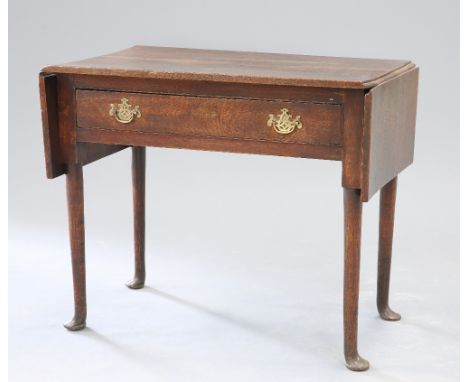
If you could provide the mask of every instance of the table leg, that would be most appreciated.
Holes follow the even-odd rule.
[[[145,279],[145,178],[146,156],[146,147],[132,147],[132,172],[133,194],[134,226],[134,247],[135,269],[134,279],[125,284],[132,289],[139,289],[144,287]]]
[[[70,241],[72,264],[74,295],[74,316],[72,320],[64,324],[65,328],[72,331],[82,330],[86,325],[87,306],[86,305],[86,286],[85,263],[85,241],[84,218],[83,174],[81,164],[72,164],[68,166],[66,178]]]
[[[360,274],[360,252],[361,230],[362,204],[359,190],[344,188],[344,237],[345,241],[344,246],[345,250],[344,257],[344,302],[343,306],[344,330],[344,349],[346,364],[348,368],[354,371],[363,371],[368,369],[369,365],[368,361],[360,357],[357,347],[358,325],[359,278]]]
[[[401,319],[400,315],[390,309],[388,301],[389,299],[389,291],[393,236],[394,220],[397,185],[397,176],[381,189],[380,194],[380,213],[379,236],[378,272],[377,304],[379,313],[382,319],[390,321],[397,321]]]

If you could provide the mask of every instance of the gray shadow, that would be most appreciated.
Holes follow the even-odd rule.
[[[324,354],[323,351],[327,351],[327,353],[336,358],[339,353],[336,347],[328,346],[325,341],[317,341],[317,336],[310,332],[304,334],[299,342],[295,338],[277,332],[277,330],[270,329],[261,324],[249,321],[241,317],[217,311],[213,309],[154,288],[150,286],[146,286],[138,291],[151,294],[163,298],[210,316],[228,324],[262,337],[271,341],[278,342],[302,353]],[[317,333],[323,334],[323,330]],[[311,327],[313,326],[311,322]]]
[[[87,327],[84,329],[73,333],[76,335],[79,335],[90,339],[108,347],[111,350],[117,353],[140,366],[142,366],[146,369],[151,372],[156,372],[155,366],[157,366],[157,359],[154,355],[154,352],[145,352],[141,350],[137,350],[130,348],[132,347],[122,345],[110,338],[100,333],[89,327]]]
[[[459,334],[451,332],[448,330],[436,325],[429,324],[425,322],[418,321],[405,319],[405,320],[401,319],[401,324],[410,326],[427,332],[431,334],[436,334],[453,339],[454,340],[459,340]]]

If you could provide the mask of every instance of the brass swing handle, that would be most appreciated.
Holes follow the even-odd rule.
[[[267,122],[268,126],[273,128],[277,133],[285,135],[293,132],[296,128],[301,129],[302,127],[301,116],[299,115],[294,118],[289,112],[290,111],[286,108],[281,109],[281,113],[276,116],[272,114],[269,114],[269,118]]]
[[[114,116],[117,121],[121,123],[131,123],[135,115],[138,119],[142,116],[138,105],[134,106],[128,104],[128,99],[122,98],[120,103],[116,105],[114,104],[110,104],[110,108],[109,113],[110,116]]]

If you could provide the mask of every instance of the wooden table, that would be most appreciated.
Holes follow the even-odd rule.
[[[63,65],[47,66],[39,75],[46,167],[48,179],[66,174],[66,179],[74,291],[75,313],[73,319],[64,326],[70,330],[82,330],[86,324],[85,244],[82,166],[128,147],[132,147],[132,164],[134,223],[135,277],[127,286],[135,289],[144,287],[145,277],[145,146],[276,155],[341,161],[344,198],[344,351],[347,368],[358,371],[366,370],[370,364],[358,354],[357,343],[360,251],[362,204],[380,190],[380,217],[377,304],[380,315],[384,320],[400,320],[400,315],[389,309],[388,300],[397,175],[413,161],[418,76],[418,68],[408,61],[322,57],[295,55],[183,49],[136,46],[124,51]]]

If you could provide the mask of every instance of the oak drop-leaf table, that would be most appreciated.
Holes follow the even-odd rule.
[[[388,302],[397,175],[413,161],[418,80],[418,68],[408,61],[322,57],[295,55],[201,50],[136,46],[124,51],[63,65],[43,68],[39,76],[46,168],[48,179],[66,174],[75,310],[74,318],[64,326],[70,330],[82,330],[86,324],[85,246],[82,166],[128,147],[132,147],[132,166],[134,221],[135,276],[127,285],[131,288],[143,288],[145,279],[145,146],[276,155],[341,161],[344,198],[344,351],[347,368],[358,371],[366,370],[370,364],[358,354],[357,343],[360,249],[362,203],[367,201],[380,189],[380,215],[377,304],[380,315],[384,320],[399,320],[401,316],[390,309]]]

